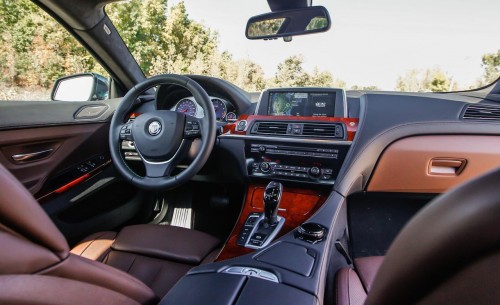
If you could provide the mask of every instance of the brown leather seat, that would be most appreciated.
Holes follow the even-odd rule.
[[[57,288],[50,285],[60,285],[74,291],[75,300],[69,303],[80,304],[78,300],[81,296],[89,304],[96,304],[115,297],[124,304],[154,304],[191,267],[213,259],[216,253],[215,249],[219,242],[214,237],[201,232],[168,226],[144,225],[126,227],[117,234],[112,232],[99,233],[88,238],[71,251],[65,239],[30,193],[0,163],[0,288],[0,304],[23,304],[23,295],[32,296],[34,292],[45,289],[56,292]],[[38,295],[38,303],[55,303],[47,293]],[[61,297],[59,303],[65,303]],[[7,294],[5,287],[9,287]]]
[[[371,289],[375,276],[384,259],[384,256],[376,256],[372,257],[367,257],[354,259],[354,268],[344,268],[339,271],[336,276],[336,304],[349,305],[362,305],[365,301],[368,293]]]
[[[201,232],[178,227],[158,225],[136,225],[123,228],[119,233],[113,232],[101,232],[89,236],[72,249],[71,253],[100,262],[126,272],[139,279],[153,290],[158,297],[163,297],[178,280],[194,266],[213,261],[218,253],[219,240],[208,234]]]
[[[394,241],[384,258],[364,258],[361,264],[359,259],[355,263],[355,269],[342,269],[337,273],[336,282],[337,304],[361,304],[370,305],[393,304],[452,304],[456,305],[475,304],[500,304],[500,275],[498,271],[500,263],[500,170],[495,170],[456,188],[432,201],[409,222]]]

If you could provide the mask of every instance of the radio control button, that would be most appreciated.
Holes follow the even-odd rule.
[[[320,169],[317,167],[313,167],[309,170],[309,174],[314,177],[318,177],[321,173]]]
[[[262,162],[260,165],[260,170],[265,173],[269,172],[270,171],[270,167],[269,163],[265,162]]]

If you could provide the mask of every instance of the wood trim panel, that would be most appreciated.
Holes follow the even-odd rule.
[[[359,119],[355,118],[322,117],[313,117],[291,116],[275,116],[253,115],[241,115],[237,121],[233,123],[229,123],[224,126],[223,133],[226,134],[244,135],[248,132],[242,131],[236,131],[236,127],[239,122],[245,119],[250,127],[253,122],[258,120],[273,121],[289,121],[312,122],[341,122],[345,124],[347,129],[347,141],[352,141],[353,140],[358,127]]]
[[[289,188],[285,187],[284,188],[278,214],[286,219],[283,227],[277,237],[279,237],[291,231],[305,221],[323,205],[329,193],[306,189]],[[238,236],[242,229],[247,218],[250,213],[257,212],[263,213],[263,194],[265,189],[265,185],[249,185],[244,205],[239,218],[227,242],[216,260],[220,261],[240,256],[252,252],[254,250],[243,247],[236,244]]]
[[[54,190],[39,196],[36,196],[36,200],[41,204],[43,204],[54,198],[58,195],[63,193],[76,186],[88,180],[99,173],[103,171],[105,167],[107,167],[113,161],[107,160],[102,164],[98,166],[94,169],[85,174],[66,183],[60,186]]]
[[[500,166],[500,136],[449,135],[440,136],[416,136],[399,140],[387,147],[380,158],[367,187],[367,191],[392,192],[431,193],[441,193],[467,180],[471,179]],[[434,173],[431,169],[433,164],[437,164],[439,168]],[[456,168],[454,173],[453,164],[459,164]]]

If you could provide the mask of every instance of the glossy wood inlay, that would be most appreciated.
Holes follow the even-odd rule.
[[[278,235],[278,238],[294,229],[306,220],[322,206],[328,196],[328,192],[324,192],[307,189],[303,189],[289,188],[285,187],[283,191],[282,198],[280,203],[278,215],[285,217],[285,223]],[[237,239],[249,214],[255,212],[263,213],[263,196],[265,185],[249,185],[244,205],[239,218],[227,242],[216,260],[220,261],[240,256],[251,252],[255,250],[242,247],[236,244]]]
[[[237,131],[236,127],[239,122],[243,120],[247,121],[249,128],[254,121],[287,121],[310,122],[341,122],[345,124],[347,131],[347,141],[353,141],[354,137],[357,130],[359,119],[355,118],[327,117],[314,117],[292,116],[275,116],[253,115],[241,115],[237,121],[233,123],[229,123],[224,126],[223,133],[226,134],[230,134],[243,135],[248,133],[244,131]]]

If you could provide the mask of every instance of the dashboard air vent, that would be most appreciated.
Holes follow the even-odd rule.
[[[304,123],[302,133],[303,136],[320,137],[330,137],[343,138],[343,131],[341,125],[337,124],[314,123]]]
[[[258,134],[277,135],[283,135],[287,134],[288,123],[276,122],[257,122],[252,129],[252,133]]]
[[[468,105],[463,115],[463,119],[475,120],[492,121],[500,121],[500,106],[489,105],[479,104],[472,105]]]

